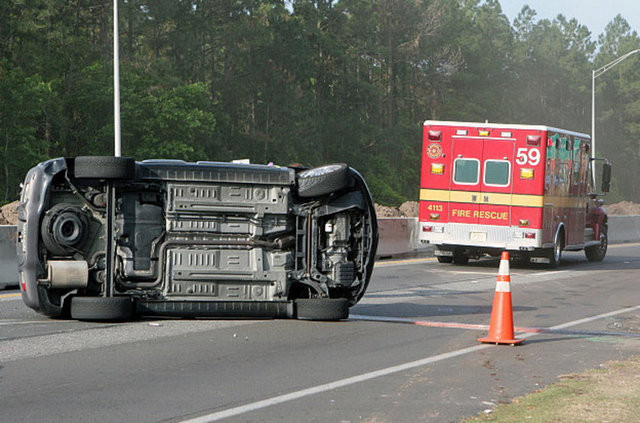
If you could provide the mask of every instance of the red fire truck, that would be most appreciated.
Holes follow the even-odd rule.
[[[604,259],[607,249],[607,215],[591,181],[595,162],[591,155],[590,135],[544,126],[434,121],[426,121],[424,125],[423,159],[420,198],[420,242],[437,244],[435,254],[440,262],[466,264],[470,258],[478,258],[485,255],[499,255],[501,251],[508,250],[514,256],[535,262],[547,263],[553,267],[558,266],[563,251],[584,250],[589,261],[599,261]],[[612,166],[603,159],[601,191],[608,192]]]

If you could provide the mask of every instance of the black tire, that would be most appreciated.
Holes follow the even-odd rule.
[[[464,265],[468,264],[469,261],[469,257],[462,254],[455,254],[452,260],[455,265]]]
[[[74,175],[76,178],[97,179],[131,179],[135,177],[135,160],[128,157],[102,156],[80,156],[75,158],[74,163]]]
[[[585,254],[588,260],[593,262],[597,261],[601,261],[605,258],[608,246],[608,234],[607,236],[608,229],[607,225],[604,225],[601,236],[601,241],[600,245],[585,248]]]
[[[349,315],[349,301],[343,298],[333,299],[295,299],[296,309],[296,317],[301,320],[310,320],[333,321],[347,319]]]
[[[297,177],[298,179],[298,193],[300,197],[315,197],[325,195],[345,188],[351,186],[352,180],[348,165],[342,163],[338,163],[310,169],[299,173]]]
[[[551,250],[548,254],[549,262],[549,268],[559,268],[562,257],[562,252],[564,248],[564,234],[563,230],[558,230],[555,237],[554,244]]]
[[[98,321],[126,321],[132,319],[134,307],[131,298],[127,297],[85,297],[75,296],[71,298],[70,309],[71,318],[79,320]]]
[[[449,256],[436,256],[437,259],[439,263],[452,263],[453,261],[453,257]]]
[[[514,261],[519,265],[526,265],[530,263],[530,255],[526,253],[518,253],[520,254],[515,254],[513,257]]]

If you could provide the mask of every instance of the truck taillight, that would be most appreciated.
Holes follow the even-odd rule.
[[[434,213],[430,214],[430,220],[440,220],[440,214],[438,213]]]
[[[441,175],[444,174],[444,168],[445,168],[444,164],[440,163],[432,163],[431,166],[431,174],[437,175]]]
[[[442,137],[442,131],[430,130],[429,129],[428,135],[428,139],[432,141],[440,141]]]
[[[528,168],[521,168],[520,177],[522,179],[529,180],[534,179],[534,169]]]
[[[535,239],[536,237],[536,233],[534,232],[528,232],[524,233],[524,238],[529,239]]]
[[[444,227],[440,226],[427,225],[423,225],[422,227],[422,231],[424,232],[443,233],[444,231]]]
[[[519,226],[528,226],[530,225],[530,221],[527,219],[520,219],[519,222]]]

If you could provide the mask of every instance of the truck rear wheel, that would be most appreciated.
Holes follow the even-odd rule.
[[[564,248],[564,234],[563,230],[557,230],[555,239],[553,247],[549,253],[548,257],[550,261],[548,267],[555,268],[559,267],[561,261],[562,255],[562,251]]]
[[[464,265],[468,264],[469,260],[469,257],[461,253],[456,253],[452,259],[453,263],[456,265]]]
[[[585,254],[589,262],[590,261],[601,261],[605,258],[608,246],[607,225],[604,225],[602,231],[600,239],[601,243],[598,245],[585,248]]]

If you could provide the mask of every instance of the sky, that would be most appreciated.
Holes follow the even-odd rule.
[[[562,14],[569,19],[576,18],[580,24],[586,25],[593,35],[594,42],[604,30],[606,25],[619,13],[627,20],[632,29],[640,33],[640,0],[499,0],[503,11],[512,23],[524,5],[529,5],[537,14],[537,19],[554,19],[558,14]]]

